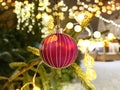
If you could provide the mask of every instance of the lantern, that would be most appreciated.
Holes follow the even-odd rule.
[[[69,36],[65,34],[60,33],[57,33],[53,34],[45,38],[42,42],[40,46],[40,53],[43,60],[47,65],[55,68],[63,68],[68,66],[75,61],[75,60],[77,56],[78,51],[77,46],[74,40]]]

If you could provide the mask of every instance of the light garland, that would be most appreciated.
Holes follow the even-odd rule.
[[[69,18],[74,19],[75,19],[78,24],[83,28],[86,27],[90,20],[92,19],[93,15],[93,14],[88,11],[80,11],[82,12],[78,11],[75,11],[71,9],[69,9]]]
[[[34,2],[30,3],[27,1],[21,2],[15,1],[15,12],[17,15],[18,22],[17,26],[17,30],[25,30],[27,27],[27,33],[30,33],[35,34],[34,31],[34,26],[36,26],[36,24],[37,24],[38,28],[39,31],[40,29],[43,34],[42,33],[41,37],[44,38],[53,32],[54,30],[53,31],[54,25],[54,20],[53,16],[48,14],[48,13],[52,10],[47,7],[51,4],[48,2],[48,0],[41,1],[41,0],[40,1],[38,4],[37,10],[38,12],[36,15],[34,12],[35,8],[35,4],[33,3]],[[36,18],[38,23],[36,23],[34,22],[36,22]],[[38,22],[38,21],[42,21],[43,22]],[[40,27],[43,26],[43,28]],[[22,24],[22,28],[21,26]],[[47,12],[44,12],[45,11]],[[43,12],[45,13],[42,13]]]
[[[120,28],[120,25],[116,23],[112,20],[110,20],[106,19],[101,16],[97,17],[107,23],[110,23],[118,28]]]
[[[79,9],[80,11],[84,10],[91,11],[89,12],[95,13],[96,16],[100,15],[103,11],[103,13],[112,14],[112,12],[116,10],[120,10],[120,3],[115,2],[115,0],[112,0],[105,3],[108,5],[104,5],[106,4],[99,0],[93,0],[95,1],[91,4],[90,0],[86,0],[87,3],[84,2],[80,0],[77,0],[77,4],[79,7]],[[104,0],[104,2],[105,2],[105,1]]]
[[[24,30],[26,26],[27,28],[28,26],[28,32],[27,30],[28,34],[30,32],[32,32],[33,26],[35,24],[34,13],[33,15],[35,5],[33,4],[35,3],[28,3],[28,1],[22,2],[15,1],[15,12],[17,15],[18,22],[17,27],[18,30],[21,30],[19,29]],[[21,23],[25,23],[24,24],[21,29]],[[30,20],[32,22],[33,23],[29,24]]]
[[[49,6],[52,4],[48,1],[50,0],[39,0],[40,4],[39,2],[38,10],[38,14],[35,15],[34,12],[34,7],[35,5],[31,3],[29,5],[28,1],[20,2],[15,1],[15,13],[17,14],[18,22],[17,29],[20,30],[20,24],[24,22],[25,23],[22,27],[21,30],[24,30],[26,26],[27,28],[28,26],[28,33],[31,32],[34,34],[33,29],[34,24],[35,26],[35,19],[40,20],[43,22],[38,22],[38,26],[41,28],[39,28],[43,34],[40,36],[43,38],[47,37],[50,34],[54,32],[54,30],[53,30],[55,26],[54,23],[54,16],[58,16],[60,20],[64,20],[65,19],[64,12],[67,12],[65,11],[69,10],[69,19],[75,19],[79,25],[79,31],[75,28],[75,27],[77,27],[72,25],[77,25],[71,22],[71,25],[67,24],[66,25],[67,29],[72,29],[74,26],[75,31],[75,32],[79,32],[85,27],[86,27],[88,23],[91,19],[93,17],[93,13],[97,12],[96,13],[96,17],[97,17],[102,20],[108,23],[110,23],[119,28],[120,28],[120,25],[116,24],[114,21],[105,19],[101,15],[100,17],[101,12],[99,7],[97,6],[102,6],[102,10],[105,9],[105,10],[109,9],[110,6],[103,6],[103,3],[98,0],[95,0],[95,3],[91,4],[84,4],[86,3],[79,0],[77,0],[77,5],[72,7],[68,9],[68,5],[67,7],[63,0],[61,0],[58,4],[58,6],[54,5],[53,10],[49,8]],[[109,4],[107,5],[112,5],[114,8],[115,4],[116,6],[120,5],[119,3],[115,3],[115,1],[111,1],[107,3]],[[55,12],[54,10],[56,10],[59,6],[60,12]],[[48,15],[52,13],[50,12],[53,12],[52,15]],[[82,12],[81,9],[81,8],[84,9]],[[31,19],[32,23],[29,23]],[[88,2],[89,2],[89,0],[85,0]],[[88,32],[90,35],[88,36],[92,35]],[[88,11],[85,10],[86,8]],[[43,26],[43,28],[40,27]],[[87,31],[89,30],[87,29],[86,29]]]
[[[14,7],[15,4],[14,3],[12,0],[0,0],[0,10],[7,10],[11,7]]]
[[[68,8],[64,3],[64,1],[62,0],[58,3],[58,6],[56,5],[53,6],[53,9],[51,9],[48,7],[52,4],[48,1],[50,0],[39,0],[38,6],[37,8],[37,12],[39,13],[35,14],[34,11],[35,13],[34,9],[35,11],[35,3],[31,2],[33,3],[29,3],[28,1],[21,2],[15,1],[15,12],[17,15],[18,22],[17,27],[18,30],[26,30],[24,29],[28,28],[27,31],[29,33],[35,34],[34,32],[34,28],[35,24],[37,24],[39,28],[43,34],[40,36],[43,38],[47,37],[50,34],[54,32],[54,27],[55,27],[54,23],[55,19],[54,21],[55,18],[54,17],[58,16],[60,20],[64,20],[65,18],[64,13],[62,12],[66,12]],[[58,12],[56,11],[58,7],[60,8],[60,12]],[[40,19],[40,22],[36,23],[35,23],[36,21],[35,22],[36,18],[38,22]],[[43,28],[40,27],[42,26]]]

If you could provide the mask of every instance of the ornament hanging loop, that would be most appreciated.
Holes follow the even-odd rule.
[[[56,8],[54,8],[55,12],[57,13],[54,18],[55,18],[54,24],[56,25],[55,29],[55,33],[62,33],[63,29],[62,31],[62,28],[60,28],[60,19],[59,18],[60,8],[58,4],[61,0],[54,0],[55,2]]]

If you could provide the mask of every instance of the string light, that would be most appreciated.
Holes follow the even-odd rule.
[[[95,0],[94,3],[91,3],[90,0],[85,0],[88,2],[86,3],[80,0],[77,0],[77,5],[75,5],[70,8],[65,4],[64,1],[65,0],[61,0],[58,4],[58,6],[54,5],[53,9],[54,7],[55,11],[58,7],[60,10],[60,12],[55,12],[51,9],[49,7],[51,3],[49,1],[51,0],[43,0],[45,1],[40,1],[38,8],[38,12],[40,12],[35,16],[37,20],[42,19],[44,19],[44,22],[42,22],[42,26],[43,24],[47,29],[48,27],[50,28],[46,30],[53,29],[54,27],[54,19],[51,24],[49,13],[50,15],[52,11],[52,17],[57,16],[58,16],[60,20],[64,20],[65,18],[65,12],[68,11],[69,11],[69,14],[68,18],[70,19],[74,19],[76,20],[79,25],[80,23],[80,27],[83,28],[88,25],[85,25],[90,21],[93,15],[94,12],[95,14],[95,16],[98,17],[103,20],[109,23],[111,23],[117,27],[120,27],[120,25],[117,24],[111,20],[107,20],[103,18],[100,17],[101,12],[102,12],[106,13],[111,14],[113,11],[118,10],[120,9],[120,3],[115,3],[115,1],[109,1],[107,6],[104,6],[104,3],[99,0]],[[33,15],[32,13],[28,13],[28,14],[22,16],[25,16],[22,21],[25,21],[26,20],[26,24],[25,24],[27,27],[29,22],[25,19],[30,18],[32,14]],[[71,22],[66,25],[66,28],[71,29],[72,29],[74,25],[75,24]],[[46,11],[46,16],[44,17],[42,16],[44,15],[40,13],[44,11]],[[29,26],[29,32],[33,31],[32,30],[32,26],[33,25]],[[82,30],[80,29],[75,29],[79,27],[77,26],[75,27],[74,28],[76,32],[78,32],[77,30]],[[24,6],[26,2],[26,6],[27,5],[28,1],[24,1]],[[18,19],[18,23],[20,23],[19,21]],[[15,11],[20,11],[18,10],[17,10]],[[67,9],[69,8],[69,10]],[[24,14],[23,12],[22,14]],[[34,22],[33,23],[34,25]],[[19,27],[18,28],[19,30]],[[46,37],[46,34],[45,35]]]
[[[11,1],[13,0],[0,0],[0,6],[2,7],[0,7],[2,10],[6,10],[10,8],[10,7],[14,7],[13,3],[15,3]]]
[[[107,37],[108,37],[109,40],[111,40],[115,39],[115,37],[113,33],[109,33]]]
[[[11,0],[7,0],[8,3],[11,3],[13,1]]]
[[[68,22],[66,26],[68,29],[72,29],[73,27],[73,23],[72,22]]]
[[[4,1],[2,0],[0,0],[0,3]]]
[[[94,34],[93,34],[96,39],[97,39],[101,37],[101,33],[99,31],[95,31]]]
[[[120,25],[119,25],[112,20],[110,20],[106,19],[101,16],[97,17],[107,23],[110,23],[118,28],[120,28]]]
[[[94,13],[98,11],[103,12],[108,14],[112,14],[112,12],[116,10],[120,10],[120,3],[115,2],[115,0],[109,1],[108,0],[108,5],[104,6],[103,2],[102,2],[98,0],[94,0],[94,3],[92,4],[88,1],[90,0],[85,0],[88,2],[86,3],[79,0],[77,0],[77,5],[79,5],[80,6],[80,10],[81,10],[81,5],[82,7],[82,8],[86,9],[91,12],[95,12]],[[104,8],[105,9],[100,9],[100,8]],[[93,9],[88,9],[91,8]],[[99,13],[98,12],[98,14],[99,14]]]
[[[75,32],[80,32],[82,29],[80,25],[76,25],[74,28]]]
[[[4,6],[6,5],[6,2],[2,2],[1,5]]]

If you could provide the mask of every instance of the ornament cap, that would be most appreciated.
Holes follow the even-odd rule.
[[[57,25],[55,28],[55,33],[62,33],[63,31],[62,27],[61,29],[60,26]]]

